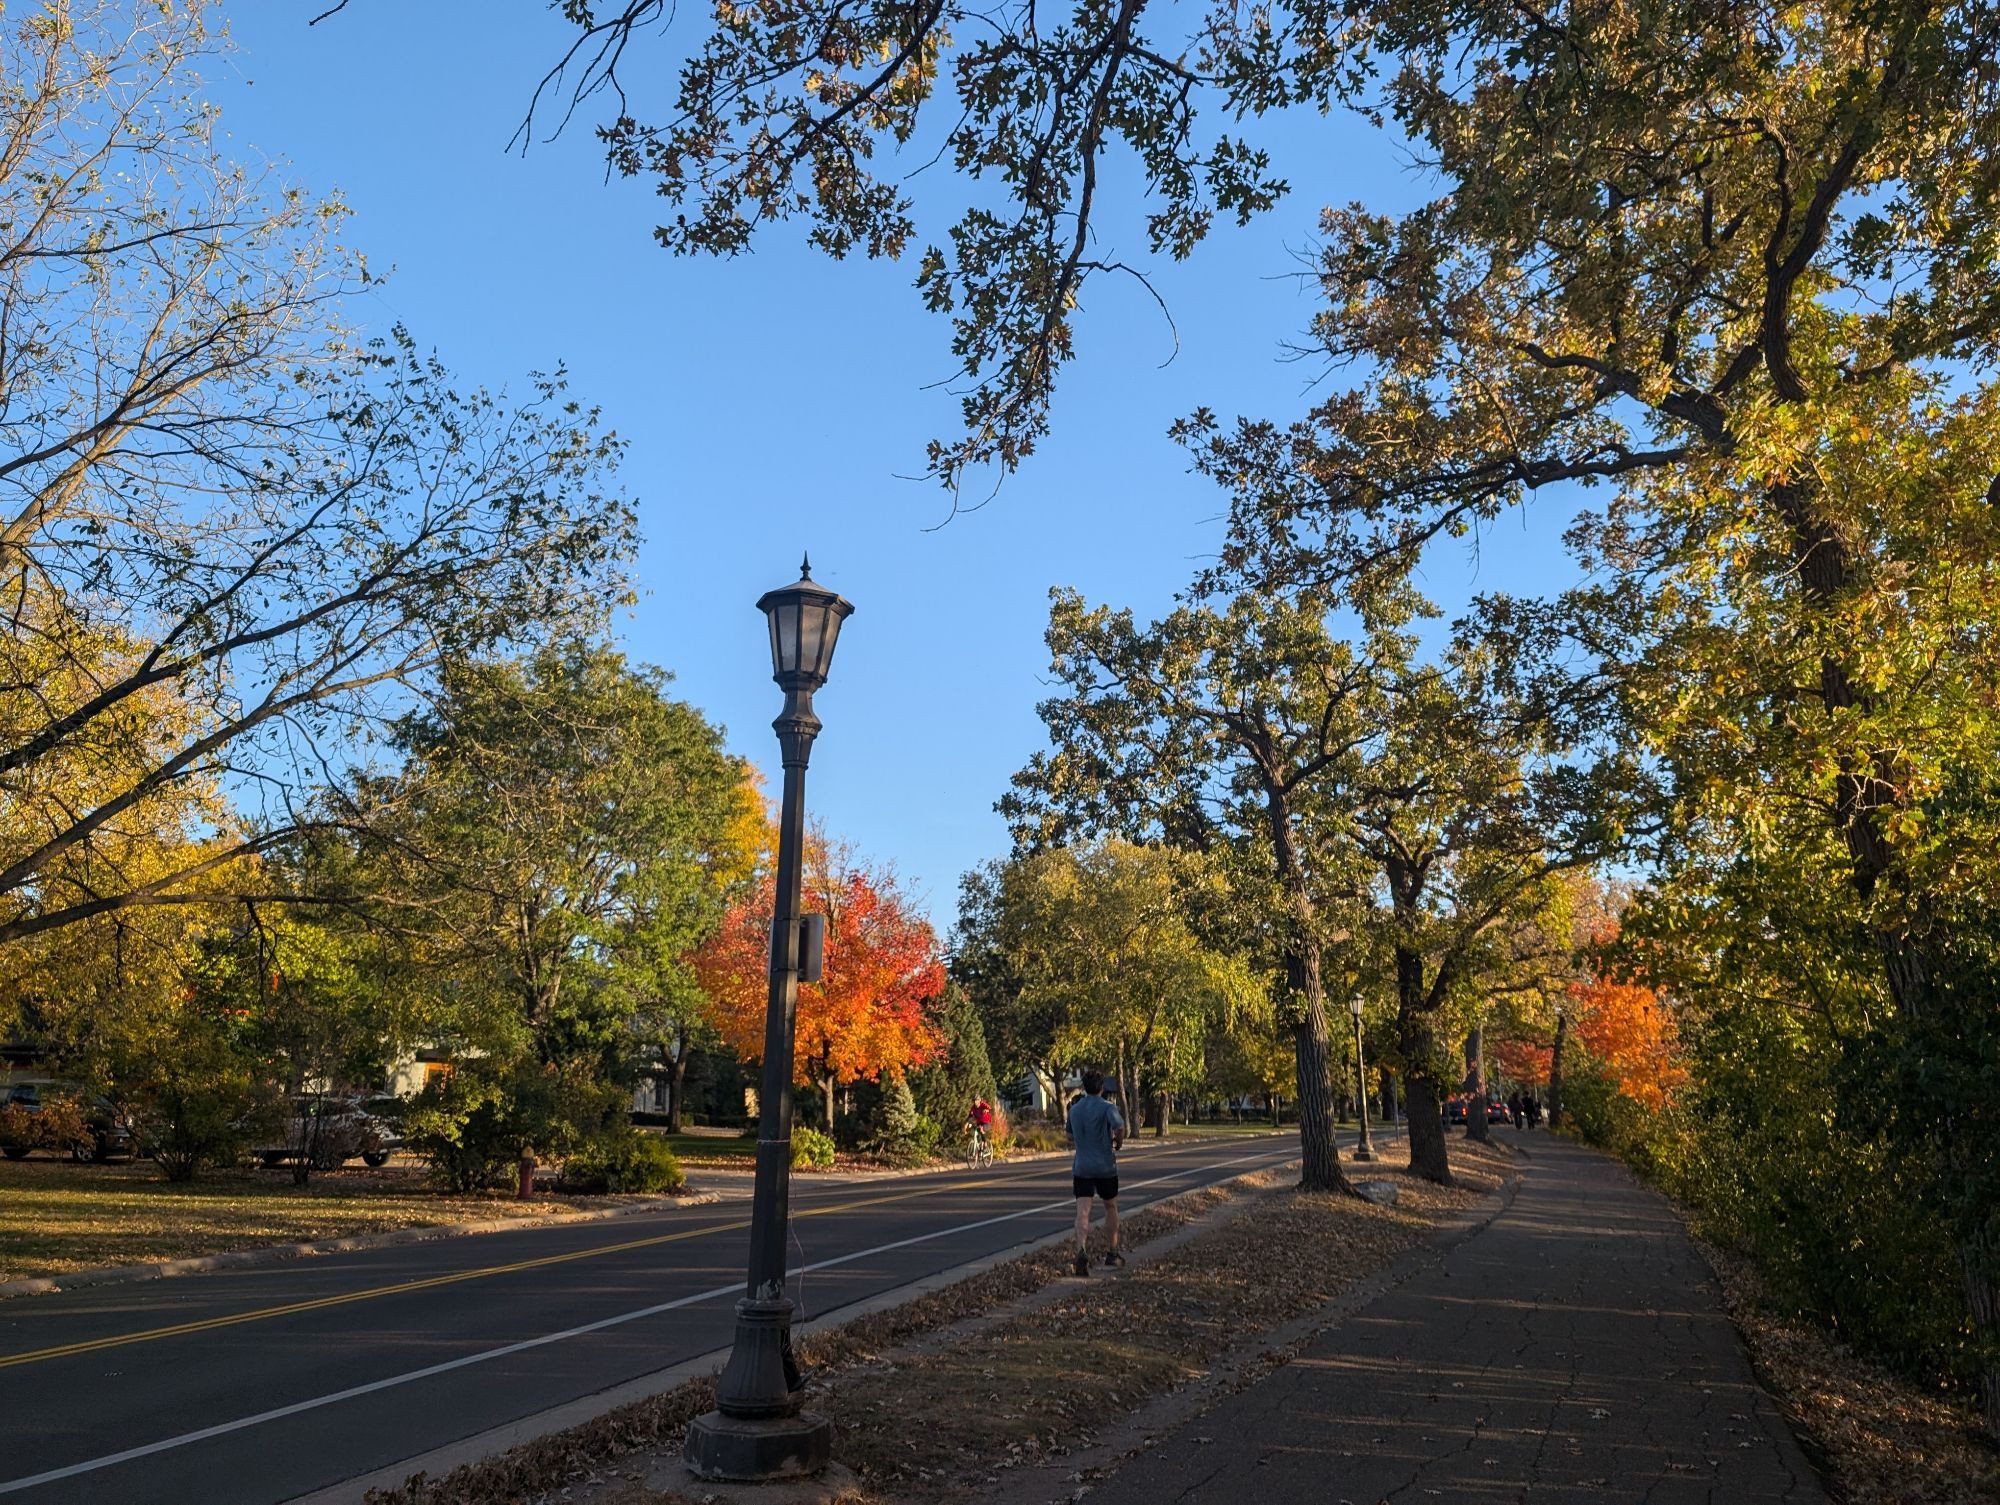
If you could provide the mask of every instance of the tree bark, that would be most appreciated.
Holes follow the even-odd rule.
[[[1465,1138],[1479,1142],[1491,1142],[1486,1112],[1486,1087],[1483,1063],[1483,1022],[1474,1025],[1465,1042],[1466,1073],[1464,1090],[1471,1100],[1468,1109]]]
[[[1978,1250],[1962,1243],[1960,1249],[1966,1301],[1976,1339],[1983,1343],[1988,1354],[2000,1352],[2000,1284],[1984,1273],[1976,1261]],[[1981,1366],[1980,1389],[1985,1428],[1990,1438],[2000,1441],[2000,1363],[1990,1361]]]
[[[1400,940],[1395,949],[1398,1007],[1398,1042],[1403,1060],[1408,1106],[1408,1136],[1411,1172],[1441,1185],[1453,1184],[1442,1117],[1442,1102],[1450,1087],[1435,1078],[1436,1041],[1432,1032],[1431,998],[1426,988],[1424,955]],[[1392,875],[1393,885],[1401,875]]]
[[[1301,1189],[1313,1191],[1348,1191],[1349,1187],[1339,1162],[1333,1122],[1330,1056],[1323,1005],[1316,999],[1309,1001],[1305,1017],[1295,1027],[1296,1076],[1302,1153]]]
[[[833,1139],[835,1128],[835,1117],[837,1077],[829,1071],[824,1083],[824,1131],[829,1139]]]
[[[682,1131],[684,1083],[688,1062],[689,1050],[684,1047],[670,1064],[668,1083],[667,1127],[668,1133],[678,1133]]]
[[[1450,1169],[1440,1095],[1426,1073],[1412,1072],[1406,1074],[1407,1132],[1411,1172],[1439,1184],[1454,1185]]]
[[[1562,1068],[1567,1029],[1567,1017],[1559,1012],[1552,1051],[1547,1110],[1550,1131],[1560,1128],[1562,1114]]]

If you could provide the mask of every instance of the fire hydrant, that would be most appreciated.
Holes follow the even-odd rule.
[[[532,1153],[525,1152],[520,1156],[518,1199],[531,1199],[535,1193],[535,1174],[537,1162]]]

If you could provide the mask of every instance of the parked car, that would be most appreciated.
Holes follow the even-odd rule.
[[[43,1079],[12,1083],[0,1092],[0,1113],[7,1122],[0,1129],[0,1153],[18,1161],[37,1147],[68,1155],[80,1164],[134,1154],[135,1137],[131,1120],[113,1100],[78,1083]]]
[[[359,1110],[376,1120],[382,1151],[386,1154],[402,1149],[404,1115],[408,1105],[405,1099],[392,1095],[380,1095],[363,1099],[359,1104]],[[370,1160],[368,1164],[379,1165],[380,1161]]]
[[[1463,1096],[1455,1096],[1448,1099],[1445,1105],[1445,1118],[1449,1124],[1462,1124],[1468,1122],[1468,1099]]]
[[[359,1100],[350,1096],[304,1096],[289,1098],[285,1120],[285,1141],[281,1144],[264,1144],[253,1151],[266,1168],[274,1168],[288,1161],[308,1159],[319,1169],[333,1169],[357,1157],[373,1168],[385,1164],[389,1156],[393,1134],[382,1121],[364,1110]]]
[[[1503,1124],[1509,1122],[1509,1113],[1506,1103],[1497,1099],[1492,1099],[1487,1102],[1487,1123],[1492,1124]]]

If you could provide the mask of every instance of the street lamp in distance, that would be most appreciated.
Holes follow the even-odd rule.
[[[796,583],[765,593],[756,603],[768,621],[774,678],[786,696],[773,726],[780,742],[783,776],[764,1056],[746,1294],[738,1303],[735,1342],[716,1389],[716,1409],[691,1422],[683,1452],[691,1474],[708,1481],[761,1482],[818,1475],[830,1461],[832,1428],[828,1418],[802,1410],[803,1379],[793,1354],[791,1329],[794,1306],[786,1293],[793,1047],[802,944],[801,907],[805,772],[821,723],[813,711],[813,694],[825,684],[841,626],[854,607],[837,594],[812,580],[808,558]]]
[[[1355,1161],[1372,1162],[1378,1158],[1372,1144],[1370,1133],[1363,1052],[1363,996],[1357,991],[1350,997],[1349,1004],[1353,1019],[1356,1047],[1357,1099],[1359,1118],[1359,1139],[1354,1156]]]

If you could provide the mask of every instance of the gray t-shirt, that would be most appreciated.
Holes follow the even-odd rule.
[[[1068,1116],[1068,1129],[1075,1148],[1073,1177],[1110,1177],[1118,1174],[1113,1133],[1124,1129],[1124,1121],[1117,1107],[1103,1097],[1085,1094],[1071,1106]]]

